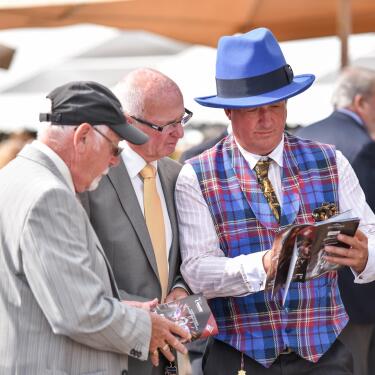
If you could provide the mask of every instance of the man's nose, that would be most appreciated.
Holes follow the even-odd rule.
[[[264,121],[265,123],[265,125],[267,125],[270,114],[271,113],[269,109],[267,108],[261,107],[258,112],[259,118],[259,119]]]
[[[174,125],[173,129],[172,130],[171,135],[172,135],[178,138],[182,138],[184,135],[184,129],[181,123]]]

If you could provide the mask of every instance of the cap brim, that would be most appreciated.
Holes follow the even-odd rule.
[[[132,126],[128,124],[123,124],[119,125],[113,126],[108,126],[119,136],[123,139],[133,144],[137,145],[141,145],[145,143],[149,140],[149,138],[146,134]]]
[[[225,98],[216,96],[196,97],[195,101],[204,106],[216,108],[250,108],[270,104],[284,100],[297,95],[309,88],[315,80],[315,76],[311,74],[307,74],[303,75],[295,76],[292,82],[286,86],[268,93],[261,94],[256,96],[236,98]]]

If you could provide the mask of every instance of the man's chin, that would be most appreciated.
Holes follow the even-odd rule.
[[[95,190],[98,186],[103,176],[107,175],[109,171],[109,168],[107,168],[102,174],[94,179],[88,188],[87,191],[91,191]]]

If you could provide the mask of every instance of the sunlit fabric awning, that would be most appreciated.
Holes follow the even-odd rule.
[[[339,10],[342,0],[159,0],[133,0],[129,1],[97,0],[0,0],[0,28],[57,26],[80,23],[94,23],[128,29],[142,29],[187,42],[216,46],[218,37],[244,31],[261,26],[269,27],[279,40],[285,40],[334,35],[338,33]],[[375,0],[348,0],[351,9],[352,33],[375,31]]]

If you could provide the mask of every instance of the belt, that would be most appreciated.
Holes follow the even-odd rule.
[[[294,352],[293,349],[289,348],[291,347],[285,347],[283,351],[278,354],[282,355],[286,355],[290,354]]]

